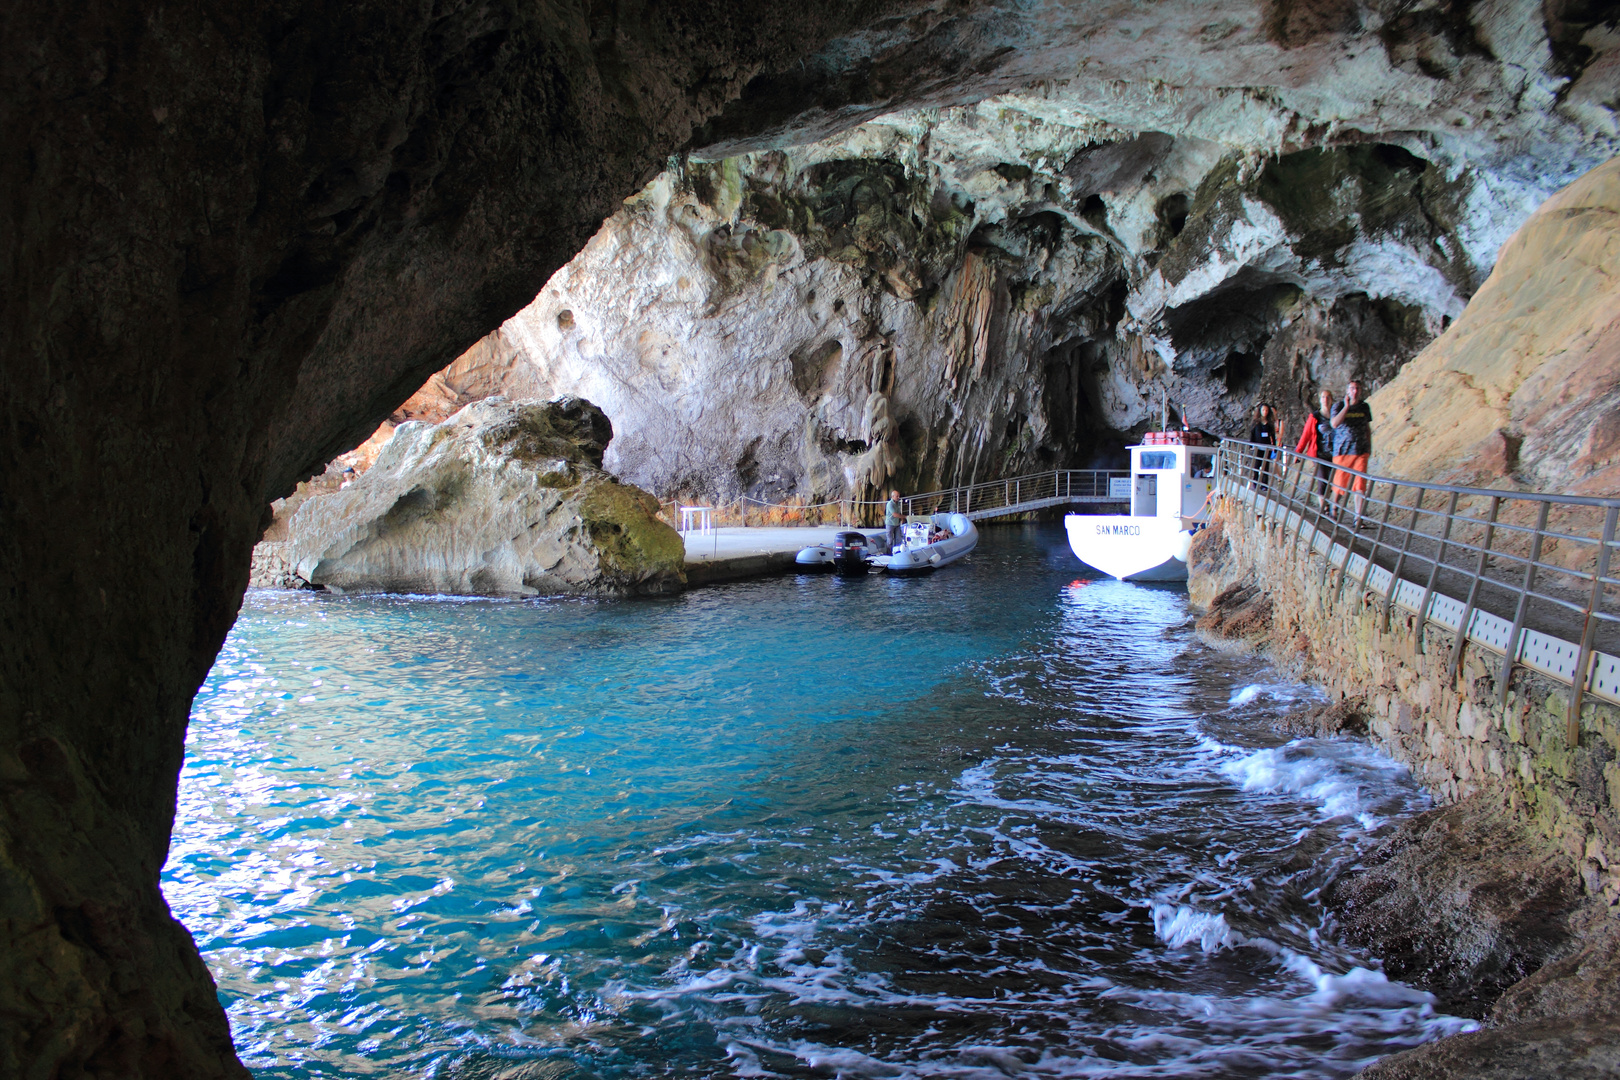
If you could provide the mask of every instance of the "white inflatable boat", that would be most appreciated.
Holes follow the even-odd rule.
[[[902,527],[902,542],[891,554],[874,556],[871,563],[889,573],[902,575],[926,573],[959,560],[975,549],[978,538],[977,529],[970,519],[959,513],[933,515],[927,522],[910,523]]]

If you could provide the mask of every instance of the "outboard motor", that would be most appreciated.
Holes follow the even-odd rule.
[[[836,534],[833,546],[835,564],[839,573],[857,575],[864,574],[869,570],[868,561],[873,552],[868,542],[868,538],[859,532],[847,531]]]

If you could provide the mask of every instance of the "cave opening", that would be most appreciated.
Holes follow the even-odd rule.
[[[1157,211],[1157,215],[1169,238],[1173,239],[1179,236],[1185,228],[1190,210],[1190,196],[1184,192],[1177,192],[1160,201]]]
[[[1556,93],[1522,94],[1525,71],[1496,57],[1502,14],[1478,5],[1395,15],[1270,4],[1255,26],[1182,9],[1136,37],[1070,38],[1069,21],[968,3],[916,18],[904,5],[707,5],[663,19],[613,3],[587,13],[519,7],[438,12],[295,3],[272,20],[130,20],[18,0],[2,44],[10,167],[0,168],[16,282],[0,323],[7,349],[6,626],[0,786],[8,896],[20,906],[0,945],[27,975],[0,992],[0,1060],[40,1075],[241,1076],[218,992],[156,890],[192,701],[252,582],[299,586],[264,626],[297,624],[327,563],[347,565],[447,512],[406,484],[372,529],[341,520],[405,455],[481,422],[470,457],[494,452],[509,411],[552,400],[595,403],[582,429],[556,417],[532,491],[590,506],[571,534],[596,544],[581,573],[616,573],[662,542],[663,582],[683,574],[686,549],[652,526],[694,502],[713,510],[754,498],[796,525],[789,502],[839,501],[889,482],[996,481],[1027,463],[1072,466],[1154,421],[1154,402],[1172,385],[1217,426],[1289,375],[1272,355],[1317,356],[1333,375],[1394,376],[1488,279],[1494,249],[1554,187],[1593,166],[1614,110],[1599,84],[1615,52],[1598,4],[1552,3],[1515,38],[1515,57],[1550,55]],[[406,937],[531,916],[536,894],[458,907],[469,880],[444,885],[427,859],[398,896],[363,880],[328,906],[385,909]],[[613,1011],[583,995],[558,946],[479,1001],[563,1029]],[[514,554],[533,517],[491,542],[458,542],[470,591],[527,596],[562,586],[534,550]],[[520,624],[577,616],[589,606],[506,604],[475,608],[509,624],[508,656],[610,655],[605,639],[650,636],[633,618],[610,632],[583,621],[535,646]],[[727,708],[659,743],[659,757],[725,762],[767,690],[729,686]],[[691,671],[629,668],[613,693],[579,707],[595,723],[626,701],[659,707],[695,686]],[[1276,85],[1284,63],[1333,81],[1321,57],[1382,48],[1399,84]],[[828,758],[914,762],[936,749],[825,726],[810,740]],[[303,662],[278,669],[277,697],[208,699],[208,710],[292,710],[333,691]],[[415,712],[389,679],[475,682],[480,671],[407,659],[377,682],[379,711]],[[456,956],[389,948],[364,964],[490,972],[476,948]],[[781,701],[801,691],[793,680],[746,651],[728,659]],[[934,689],[879,665],[860,674],[897,700],[927,703]],[[1158,56],[1205,56],[1173,95],[1143,78]],[[264,742],[219,767],[217,790],[252,789]],[[805,645],[877,657],[892,639],[840,637],[832,606],[826,633]],[[396,630],[400,642],[432,640],[446,605],[419,604]],[[300,735],[269,727],[315,761],[334,745],[315,719]],[[405,738],[396,749],[406,784],[442,765]],[[646,876],[587,902],[635,908],[664,867]],[[300,1023],[242,1019],[242,1053]],[[660,956],[663,923],[606,927]],[[439,801],[427,780],[409,794],[448,822],[473,803]],[[743,799],[680,809],[693,822],[742,813]],[[861,627],[899,628],[868,588]],[[499,1055],[433,1064],[473,1075],[500,1068]],[[722,855],[714,878],[746,879],[748,858]],[[804,965],[839,962],[824,940],[804,946]],[[387,1050],[372,1034],[343,1043],[357,1058]],[[601,736],[583,721],[554,760]],[[291,527],[329,513],[319,545]],[[197,856],[228,876],[254,860]],[[290,930],[286,953],[324,970]],[[577,780],[572,769],[533,779],[534,789]],[[1062,592],[1071,612],[1106,590]],[[1212,128],[1213,105],[1235,103],[1232,122]],[[807,698],[851,676],[830,667]],[[1082,107],[1103,87],[1111,119]],[[264,817],[262,835],[306,824]],[[616,802],[592,821],[634,817]],[[536,937],[579,941],[548,925]]]
[[[1264,375],[1261,353],[1268,338],[1262,337],[1257,342],[1257,350],[1253,352],[1238,350],[1233,351],[1211,371],[1220,378],[1228,393],[1239,396],[1247,396],[1258,390]]]

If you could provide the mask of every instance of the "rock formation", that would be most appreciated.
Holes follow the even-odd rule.
[[[279,548],[285,576],[335,592],[389,592],[497,596],[645,594],[675,592],[683,586],[684,545],[674,530],[657,518],[658,502],[644,491],[621,483],[601,469],[603,452],[613,428],[597,407],[574,398],[545,403],[515,403],[496,397],[465,407],[438,425],[410,421],[398,428],[365,474],[336,491],[303,499],[286,523],[286,540],[261,542],[255,555]],[[284,584],[272,578],[254,584]]]
[[[1375,469],[1413,478],[1606,496],[1620,493],[1620,270],[1620,158],[1598,167],[1546,202],[1505,244],[1493,273],[1458,321],[1371,400],[1375,421]]]
[[[1240,20],[1183,25],[1179,8],[1146,13],[1120,5],[1103,15],[1047,12],[1038,53],[1105,26],[1121,40],[1118,53],[1088,59],[1098,75],[1138,62],[1186,76],[1161,98],[1127,77],[1102,94],[1092,79],[1051,80],[970,105],[896,111],[817,141],[715,158],[760,144],[723,140],[666,171],[626,204],[530,305],[451,369],[487,393],[580,394],[602,403],[622,432],[608,465],[661,495],[711,501],[865,498],[895,482],[914,491],[1115,456],[1121,436],[1154,420],[1166,399],[1191,423],[1222,433],[1240,431],[1258,400],[1277,403],[1295,432],[1318,388],[1340,389],[1353,376],[1379,387],[1451,321],[1489,273],[1499,244],[1540,200],[1615,149],[1597,65],[1583,69],[1577,105],[1526,70],[1562,70],[1574,24],[1539,35],[1516,10],[1468,15],[1274,12],[1264,32],[1291,45],[1291,63],[1334,76],[1311,86],[1286,73],[1273,93],[1238,103],[1209,81],[1262,55]],[[1361,18],[1384,21],[1376,57],[1337,36]],[[1198,61],[1166,58],[1163,38],[1140,50],[1134,33],[1196,38]],[[1425,103],[1412,96],[1420,83],[1441,93]],[[1449,98],[1468,86],[1472,105]],[[953,100],[934,86],[929,103]]]
[[[210,978],[158,891],[190,703],[237,612],[268,504],[366,437],[428,377],[521,309],[619,206],[684,149],[709,162],[809,143],[895,110],[953,108],[1014,94],[1102,122],[1097,143],[1159,131],[1184,146],[1238,147],[1234,185],[1256,182],[1262,158],[1373,143],[1401,147],[1449,178],[1472,162],[1455,241],[1479,268],[1516,215],[1614,149],[1615,40],[1605,9],[1576,3],[1441,4],[1172,0],[1153,4],[895,0],[497,6],[469,0],[415,7],[377,0],[337,5],[298,0],[248,11],[184,0],[158,8],[16,0],[0,8],[0,259],[5,301],[0,307],[0,514],[0,1072],[25,1075],[242,1076]],[[1075,169],[1110,184],[1134,154]],[[871,429],[906,429],[905,413],[871,404]],[[1156,337],[1155,295],[1132,313]],[[1110,231],[1123,218],[1099,188]],[[1166,275],[1167,316],[1182,295]],[[1252,232],[1234,216],[1233,244]],[[1158,220],[1146,202],[1131,220]]]
[[[1328,898],[1350,940],[1376,951],[1390,977],[1433,992],[1447,1013],[1484,1017],[1504,991],[1572,950],[1571,943],[1584,916],[1604,917],[1599,903],[1585,902],[1582,886],[1562,852],[1552,849],[1532,826],[1487,796],[1474,797],[1426,812],[1408,821],[1365,857],[1363,870],[1335,884]]]
[[[524,305],[615,208],[748,84],[899,8],[887,2],[695,2],[670,11],[631,3],[408,6],[385,0],[231,8],[185,0],[158,8],[18,0],[0,8],[0,409],[0,868],[0,1076],[243,1077],[210,975],[159,893],[190,704],[237,613],[269,503],[362,439],[430,375]]]

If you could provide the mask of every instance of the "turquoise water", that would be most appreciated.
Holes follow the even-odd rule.
[[[991,528],[970,560],[925,579],[782,578],[639,602],[504,602],[253,594],[195,705],[165,892],[214,971],[242,1058],[260,1078],[392,1075],[456,1078],[701,1077],[1345,1076],[1377,1056],[1463,1027],[1338,940],[1316,891],[1422,797],[1401,768],[1356,742],[1280,741],[1262,721],[1312,691],[1194,642],[1183,591],[1084,579],[1057,528]]]

